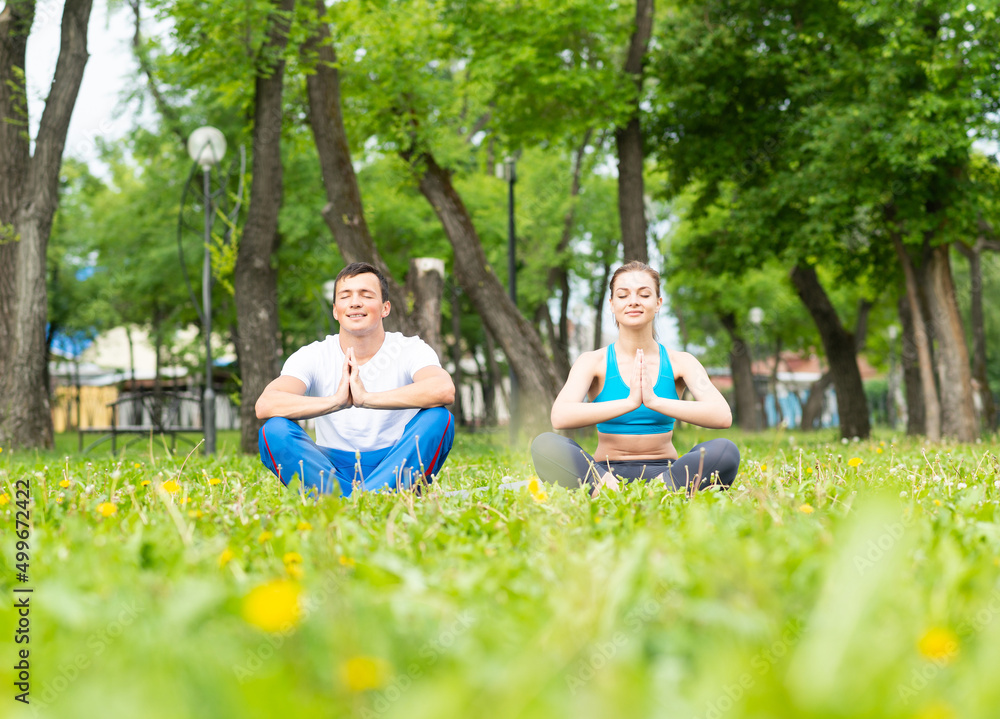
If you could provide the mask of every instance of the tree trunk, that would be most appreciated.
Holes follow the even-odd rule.
[[[609,262],[605,262],[603,268],[603,278],[598,288],[595,304],[596,317],[595,318],[594,336],[593,345],[595,350],[603,346],[603,317],[605,294],[609,284],[611,273],[611,266]]]
[[[255,403],[268,383],[278,375],[281,352],[278,321],[277,273],[272,264],[272,256],[277,248],[278,214],[282,203],[283,181],[280,141],[282,126],[282,87],[285,63],[281,57],[288,40],[288,32],[295,0],[278,0],[273,4],[265,42],[260,51],[255,88],[252,181],[246,226],[240,242],[234,272],[234,287],[242,377],[240,417],[242,450],[250,454],[257,453],[259,429],[262,423],[256,416]]]
[[[857,360],[855,336],[843,326],[813,267],[805,265],[795,265],[790,275],[798,295],[809,311],[819,332],[829,364],[829,369],[836,392],[842,438],[858,437],[864,439],[870,435],[870,424],[867,404]]]
[[[807,431],[819,428],[824,402],[825,393],[834,379],[832,375],[828,370],[810,386],[809,395],[803,408],[800,428]]]
[[[909,298],[905,293],[898,301],[898,314],[902,328],[902,347],[900,355],[906,400],[907,427],[906,431],[907,435],[922,435],[926,433],[926,420],[924,404],[924,395],[921,383],[921,372],[916,349],[915,332]]]
[[[558,287],[560,292],[559,334],[553,336],[552,348],[555,367],[560,380],[564,382],[568,375],[571,364],[569,358],[569,323],[568,312],[570,293],[568,263],[569,258],[567,254],[572,236],[576,206],[580,191],[583,159],[592,134],[592,129],[588,128],[580,145],[575,153],[570,192],[570,204],[564,216],[562,233],[556,249],[556,266],[549,271],[549,288]]]
[[[303,55],[317,57],[315,72],[307,76],[309,119],[314,137],[327,198],[322,214],[346,263],[367,262],[379,268],[387,278],[392,311],[384,321],[386,330],[413,333],[408,320],[404,288],[394,280],[385,262],[376,249],[365,219],[360,191],[351,159],[350,148],[343,121],[336,51],[332,43],[329,27],[323,19],[327,12],[324,0],[316,0],[317,22],[315,30],[303,47]]]
[[[483,384],[483,389],[486,420],[489,426],[496,426],[498,422],[497,400],[499,395],[504,401],[505,406],[510,407],[510,398],[503,384],[503,379],[499,364],[496,359],[496,343],[488,328],[484,327],[484,340],[487,381]]]
[[[934,379],[930,342],[928,338],[924,316],[921,307],[918,287],[913,266],[898,234],[893,232],[894,245],[904,272],[906,291],[913,331],[913,342],[919,370],[925,422],[924,429],[929,440],[936,442],[941,439],[941,410]],[[904,355],[907,350],[904,342]]]
[[[739,427],[745,431],[760,431],[761,425],[751,365],[749,348],[744,338],[739,334],[735,316],[732,312],[719,315],[720,322],[731,338],[730,365],[734,395],[736,420]]]
[[[929,280],[927,287],[927,296],[930,314],[938,342],[936,355],[941,405],[941,435],[965,442],[974,441],[978,435],[972,391],[972,380],[965,334],[959,310],[951,271],[949,245],[941,245],[932,249],[927,267]]]
[[[548,412],[555,398],[558,384],[551,361],[545,352],[539,335],[528,321],[522,316],[487,262],[480,240],[467,210],[451,182],[450,173],[441,167],[428,152],[413,158],[404,153],[404,157],[419,169],[419,189],[434,209],[454,250],[455,274],[464,290],[510,361],[522,395],[531,400],[520,403],[519,417],[512,418],[520,428],[532,431],[548,424]]]
[[[464,424],[464,418],[461,388],[463,383],[463,371],[461,366],[462,354],[461,342],[462,338],[461,329],[461,319],[460,288],[452,281],[450,295],[452,330],[454,341],[452,347],[452,360],[454,364],[453,381],[456,389],[455,400],[450,409],[459,424]]]
[[[407,283],[406,296],[413,299],[411,317],[416,334],[434,349],[440,359],[444,357],[441,333],[441,302],[444,284],[444,261],[437,258],[412,258],[410,262]]]
[[[984,239],[980,237],[972,248],[960,243],[956,245],[969,261],[970,289],[970,317],[973,341],[972,375],[978,385],[978,392],[980,397],[982,413],[981,420],[981,429],[985,432],[991,432],[995,426],[996,408],[988,381],[987,366],[986,338],[983,305],[981,254]]]
[[[8,370],[14,338],[14,322],[16,315],[16,272],[18,249],[14,220],[29,159],[28,116],[24,70],[26,66],[26,48],[35,8],[35,2],[7,2],[0,13],[0,244],[0,303],[0,383],[9,376]],[[7,390],[0,384],[0,404]]]
[[[643,154],[641,125],[639,121],[644,59],[652,32],[654,8],[654,0],[636,0],[636,26],[631,38],[625,63],[624,72],[635,84],[635,96],[627,123],[616,128],[615,134],[618,156],[618,197],[623,249],[625,262],[636,260],[648,263],[647,231],[644,208]]]
[[[45,331],[47,316],[46,254],[54,214],[58,203],[58,179],[68,127],[88,57],[87,32],[92,0],[67,0],[63,11],[60,48],[53,80],[40,122],[33,156],[25,163],[21,177],[4,177],[3,184],[10,183],[19,193],[12,227],[19,237],[14,270],[13,319],[8,328],[9,353],[0,382],[0,444],[21,447],[52,447],[53,431],[48,387],[45,380],[47,357]],[[11,43],[8,35],[4,40],[4,62],[15,62],[20,40]],[[13,81],[15,88],[21,79],[10,65],[0,65],[0,82]],[[16,22],[15,14],[9,2],[0,13],[0,23]],[[20,130],[27,133],[27,109],[22,116],[26,123]],[[5,25],[0,34],[10,33],[14,28]],[[33,13],[34,3],[25,3],[25,9]],[[16,140],[13,150],[15,154],[22,152]],[[4,310],[11,310],[7,297]]]

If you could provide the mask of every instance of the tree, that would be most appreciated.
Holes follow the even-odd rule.
[[[624,65],[624,73],[634,86],[634,95],[630,103],[630,111],[624,121],[615,128],[615,138],[618,156],[618,191],[623,251],[626,262],[634,260],[648,262],[647,227],[645,216],[645,202],[643,137],[640,121],[640,101],[642,97],[643,68],[653,28],[654,0],[636,0],[634,29],[629,44]]]
[[[263,422],[257,418],[254,406],[264,389],[279,373],[281,356],[278,333],[277,280],[272,258],[277,248],[278,217],[283,195],[281,144],[283,117],[282,101],[285,63],[283,56],[287,43],[295,0],[275,0],[267,21],[267,34],[257,57],[254,84],[253,157],[252,180],[246,224],[239,246],[235,268],[234,282],[240,364],[242,379],[241,402],[241,447],[245,453],[257,452],[259,430]]]
[[[7,356],[0,366],[0,443],[24,447],[52,447],[53,438],[46,373],[47,351],[45,332],[47,316],[46,251],[58,197],[58,175],[70,119],[79,90],[87,57],[87,28],[93,0],[67,0],[63,11],[60,48],[54,78],[42,115],[33,153],[28,150],[25,49],[35,9],[35,1],[7,2],[0,14],[0,115],[4,129],[0,138],[4,149],[0,163],[0,222],[3,246],[0,257],[3,266],[15,268],[0,284],[0,340]]]

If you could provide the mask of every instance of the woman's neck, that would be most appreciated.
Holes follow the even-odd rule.
[[[658,344],[652,333],[652,326],[638,330],[621,329],[616,343],[623,354],[630,356],[634,356],[637,350],[641,349],[646,353],[653,351],[658,351]]]

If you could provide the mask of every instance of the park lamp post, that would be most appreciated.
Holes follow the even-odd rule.
[[[760,361],[760,330],[764,317],[764,310],[757,306],[750,308],[748,315],[749,319],[754,328],[754,360]],[[753,371],[753,360],[751,363],[751,370],[755,394],[758,401],[762,399],[758,386],[757,376]],[[761,412],[760,419],[762,424],[762,428],[767,426],[767,419],[765,406],[761,406],[760,411]]]
[[[890,427],[895,431],[896,425],[895,386],[895,342],[898,336],[898,326],[894,324],[888,327],[889,347],[889,362],[890,366],[887,387],[887,417]]]
[[[211,293],[212,285],[211,254],[211,230],[213,222],[213,207],[210,178],[212,167],[219,164],[226,151],[226,141],[223,133],[214,127],[204,126],[195,130],[188,139],[187,147],[190,157],[202,168],[203,182],[204,222],[204,238],[205,248],[203,265],[202,304],[206,358],[205,363],[205,382],[203,400],[203,419],[206,455],[213,455],[216,450],[215,397],[213,385],[213,367],[211,341],[212,325]]]
[[[509,295],[515,307],[517,307],[516,270],[516,243],[515,208],[516,158],[509,155],[506,159],[506,178],[508,182],[508,265]],[[516,422],[519,401],[517,379],[512,365],[509,361],[510,403],[510,439],[512,445],[516,443],[518,430]]]

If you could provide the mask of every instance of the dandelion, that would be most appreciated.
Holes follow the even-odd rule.
[[[133,463],[133,465],[134,468],[138,469],[142,467],[142,464],[138,462]]]
[[[59,482],[59,486],[64,489],[70,487],[71,483],[69,479],[63,479],[63,480]]]
[[[853,468],[855,468],[859,466],[863,463],[863,459],[857,457],[853,457],[848,460],[848,465]]]
[[[273,533],[269,531],[263,531],[258,538],[258,543],[263,543],[273,538]]]
[[[339,558],[339,563],[344,566],[349,567],[355,567],[355,560],[342,555]]]
[[[227,547],[220,555],[218,561],[220,568],[224,567],[235,557],[234,553],[231,549]]]
[[[942,504],[941,500],[937,499],[934,500],[934,505],[937,506],[942,506]]]
[[[312,529],[312,525],[306,521],[300,521],[297,526],[297,531],[307,531]]]
[[[140,486],[147,486],[150,484],[150,480],[146,479],[145,479],[140,482]]]
[[[882,454],[883,453],[883,449],[880,447],[876,449],[876,453],[878,454]]]
[[[105,517],[109,517],[113,515],[117,512],[117,507],[114,503],[108,502],[104,502],[99,504],[97,508],[98,512]]]
[[[0,453],[4,452],[3,451],[3,449],[1,446],[0,448]]]
[[[161,485],[162,489],[169,494],[173,494],[177,493],[180,489],[180,485],[174,480],[168,480]]]
[[[189,510],[188,512],[188,516],[191,517],[196,518],[200,518],[204,515],[203,514],[202,510]]]
[[[939,662],[948,662],[955,657],[959,649],[957,636],[950,629],[935,627],[928,630],[918,641],[919,652],[928,659]]]
[[[548,495],[538,477],[533,477],[529,480],[528,487],[529,491],[536,502],[543,502],[548,499]]]
[[[385,685],[390,672],[390,667],[387,661],[380,658],[365,656],[356,656],[342,663],[340,667],[341,679],[351,692],[362,692],[377,689]]]
[[[811,467],[807,467],[806,469],[806,473],[808,474],[812,474],[813,472],[813,468]]]
[[[301,564],[303,560],[302,556],[296,552],[286,552],[283,557],[283,561],[286,565],[295,564]]]
[[[4,506],[4,505],[8,504],[10,499],[8,494],[6,493],[0,493],[0,506]]]
[[[268,632],[276,632],[298,623],[301,617],[300,601],[301,589],[296,583],[286,579],[277,579],[256,587],[244,598],[242,612],[244,619],[250,624]]]
[[[220,479],[216,477],[213,477],[209,479],[209,484],[215,486],[213,485],[217,485],[221,483]]]
[[[760,466],[760,468],[762,472],[766,472],[767,470],[767,465],[766,463],[762,463]]]
[[[190,502],[192,498],[188,497],[185,497],[181,499],[180,504],[186,504]]]
[[[805,514],[810,514],[815,511],[813,507],[808,503],[804,503],[798,507],[798,511]]]
[[[293,579],[298,580],[304,578],[304,570],[300,564],[289,564],[285,566],[287,574]]]

